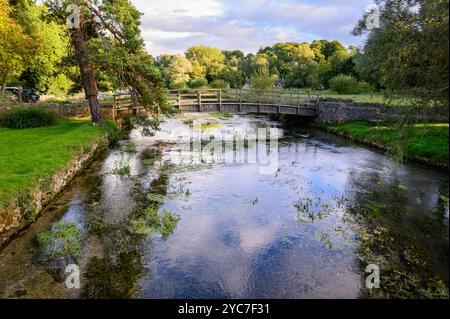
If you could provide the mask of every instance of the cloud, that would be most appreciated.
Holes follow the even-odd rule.
[[[165,53],[184,53],[188,47],[201,44],[217,47],[223,49],[239,49],[245,52],[256,52],[259,48],[279,42],[309,42],[315,39],[339,40],[346,45],[361,43],[362,39],[353,37],[350,32],[365,9],[372,1],[368,0],[355,0],[343,1],[339,0],[321,1],[276,0],[131,0],[143,14],[142,21],[142,33],[150,53],[156,56]]]

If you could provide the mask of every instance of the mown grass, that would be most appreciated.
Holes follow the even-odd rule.
[[[18,192],[28,188],[36,184],[39,180],[53,175],[78,154],[89,147],[91,143],[98,139],[103,133],[103,128],[99,126],[93,127],[89,121],[79,120],[60,120],[54,126],[19,130],[0,127],[0,204],[12,197]]]
[[[392,125],[384,124],[378,124],[361,121],[354,121],[341,124],[336,124],[329,126],[330,131],[337,133],[342,133],[350,136],[356,139],[380,143],[388,147],[393,149],[397,147],[398,143],[402,143],[405,147],[406,154],[408,158],[421,157],[437,162],[443,162],[448,163],[449,159],[449,124],[445,123],[441,124],[418,124],[405,129],[401,132]]]

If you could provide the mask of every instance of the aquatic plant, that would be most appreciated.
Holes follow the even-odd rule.
[[[129,154],[133,154],[137,153],[136,146],[132,141],[128,141],[128,143],[120,149],[124,152]]]
[[[163,237],[167,237],[172,234],[177,225],[180,220],[179,216],[169,211],[165,210],[163,213],[162,220],[161,229],[161,233]]]
[[[164,210],[161,217],[158,213],[159,208],[159,204],[153,204],[149,206],[138,215],[138,217],[132,220],[128,228],[129,233],[136,236],[144,236],[149,235],[155,232],[160,232],[165,239],[172,234],[178,223],[180,219],[178,215],[166,210]]]
[[[162,152],[158,149],[152,148],[147,148],[142,152],[141,157],[142,163],[147,166],[153,166],[156,162],[156,161],[160,160],[162,156]]]
[[[108,137],[111,146],[115,146],[121,138],[122,134],[121,130],[114,121],[109,120],[104,123],[103,127]]]
[[[65,221],[55,225],[49,230],[36,235],[36,241],[42,252],[42,261],[53,260],[67,256],[71,256],[74,258],[79,258],[79,253],[81,236],[81,232],[79,228],[75,223],[69,221]]]
[[[125,164],[124,163],[120,164],[114,168],[113,173],[120,176],[125,176],[125,175],[129,176],[131,172],[131,168],[129,164]]]

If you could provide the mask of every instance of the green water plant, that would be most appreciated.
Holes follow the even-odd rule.
[[[76,259],[79,255],[81,236],[81,231],[77,224],[69,221],[64,221],[56,224],[49,230],[36,235],[36,241],[42,252],[42,261],[54,260],[62,257],[71,256]]]

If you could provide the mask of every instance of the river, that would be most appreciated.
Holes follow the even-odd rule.
[[[90,165],[29,229],[0,252],[0,298],[347,298],[403,298],[448,296],[448,205],[449,181],[446,172],[414,164],[400,164],[379,152],[307,127],[288,127],[266,117],[238,116],[221,118],[213,115],[190,114],[164,120],[155,136],[144,136],[138,128],[131,131],[129,139]],[[78,233],[70,253],[50,257],[49,249],[62,246],[49,240],[39,246],[35,235],[51,230],[55,233],[59,225],[73,225]],[[74,263],[80,271],[80,287],[66,288],[64,269]],[[379,271],[381,288],[367,289],[367,277]],[[262,142],[232,143],[238,137],[257,137],[267,132]],[[190,135],[197,141],[190,144]]]

